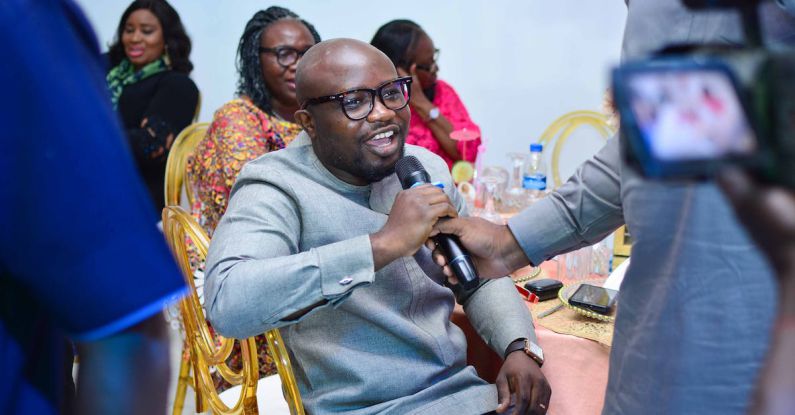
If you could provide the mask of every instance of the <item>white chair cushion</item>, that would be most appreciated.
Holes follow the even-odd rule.
[[[259,413],[269,415],[290,415],[289,407],[283,395],[281,381],[279,375],[272,375],[259,379],[257,389],[257,398]],[[241,386],[238,385],[226,390],[220,394],[221,400],[228,406],[232,406],[239,398],[241,391]]]

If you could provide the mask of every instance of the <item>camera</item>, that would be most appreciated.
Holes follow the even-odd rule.
[[[612,87],[616,106],[621,117],[621,139],[624,155],[629,163],[650,179],[707,179],[728,164],[739,165],[756,173],[765,180],[795,188],[795,48],[770,49],[762,47],[757,8],[759,1],[735,0],[684,0],[685,5],[696,10],[714,8],[736,8],[741,14],[749,46],[741,47],[702,45],[670,45],[649,59],[625,63],[612,71]]]

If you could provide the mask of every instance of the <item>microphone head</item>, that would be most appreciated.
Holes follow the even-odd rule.
[[[419,184],[430,183],[430,177],[418,159],[414,156],[408,155],[399,159],[395,166],[395,170],[403,189],[407,189]]]

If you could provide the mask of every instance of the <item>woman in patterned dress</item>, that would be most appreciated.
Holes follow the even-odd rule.
[[[295,92],[295,75],[298,62],[305,52],[321,39],[313,26],[288,9],[275,6],[257,12],[248,22],[239,43],[237,54],[237,67],[239,74],[237,97],[217,110],[207,133],[190,158],[187,165],[188,181],[193,187],[196,201],[191,208],[193,214],[211,237],[226,208],[231,188],[237,176],[245,163],[271,151],[282,149],[297,136],[301,129],[294,121],[293,115],[299,108]],[[257,336],[260,377],[276,373],[274,362],[268,353],[265,335]],[[239,352],[234,352],[228,365],[240,368]],[[228,387],[217,375],[216,384],[219,390]]]

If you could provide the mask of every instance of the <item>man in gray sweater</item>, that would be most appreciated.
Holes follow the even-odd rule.
[[[311,145],[298,145],[260,157],[246,165],[233,188],[229,206],[213,237],[207,262],[206,307],[211,322],[221,335],[243,338],[282,326],[307,413],[389,414],[480,414],[509,410],[511,399],[517,413],[545,414],[551,392],[539,366],[543,356],[536,346],[531,316],[508,277],[485,282],[469,293],[449,288],[424,245],[439,217],[456,216],[465,208],[443,161],[425,149],[404,144],[410,117],[408,105],[411,78],[399,78],[394,66],[384,54],[362,41],[339,39],[320,43],[309,50],[298,65],[296,85],[302,108],[295,116],[311,139]],[[495,387],[480,379],[473,368],[466,365],[466,341],[462,332],[449,321],[456,299],[461,303],[477,331],[498,355],[507,355]],[[403,153],[418,157],[433,179],[444,182],[444,190],[430,184],[402,191],[393,168]]]

